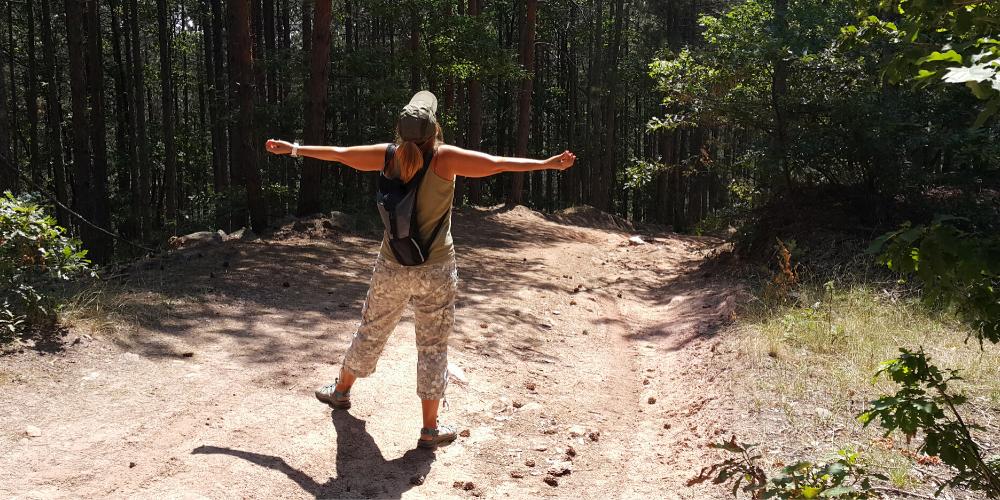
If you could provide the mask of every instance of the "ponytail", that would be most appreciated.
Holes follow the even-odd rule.
[[[395,154],[398,163],[400,167],[400,177],[404,183],[410,181],[423,166],[423,153],[436,150],[443,142],[443,135],[442,130],[439,124],[436,124],[436,133],[434,137],[420,144],[410,141],[402,141],[397,131],[397,142],[398,147]]]
[[[402,142],[396,151],[396,157],[400,166],[400,177],[404,183],[410,181],[423,165],[423,154],[419,147],[413,142]]]

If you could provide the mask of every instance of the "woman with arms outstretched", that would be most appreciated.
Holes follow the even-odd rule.
[[[563,170],[573,165],[575,156],[568,151],[545,160],[494,156],[443,144],[440,127],[435,118],[437,99],[429,92],[423,91],[416,94],[400,114],[396,131],[396,143],[346,147],[306,146],[275,140],[268,141],[266,148],[270,153],[298,155],[339,162],[361,171],[384,171],[385,176],[406,182],[418,175],[428,160],[427,170],[419,182],[416,204],[418,235],[421,245],[429,250],[423,264],[407,266],[401,264],[390,249],[388,230],[375,263],[371,284],[362,312],[362,320],[349,347],[336,383],[316,389],[316,397],[334,408],[350,408],[350,391],[356,380],[373,374],[381,351],[411,298],[414,304],[418,353],[417,374],[417,393],[421,400],[423,420],[418,447],[432,447],[457,438],[457,427],[437,423],[439,402],[444,397],[448,379],[447,364],[447,343],[454,324],[454,305],[457,286],[455,251],[450,229],[456,175],[468,177],[484,177],[504,172],[521,172],[546,169]]]

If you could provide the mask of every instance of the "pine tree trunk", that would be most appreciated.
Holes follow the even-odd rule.
[[[235,0],[230,3],[230,32],[229,41],[231,72],[235,84],[237,117],[233,137],[233,168],[245,188],[252,229],[259,234],[267,227],[266,213],[261,188],[260,173],[258,169],[258,151],[262,145],[252,144],[253,128],[254,71],[250,30],[250,16],[248,0]]]
[[[410,67],[411,75],[410,80],[411,88],[411,92],[415,93],[421,90],[420,85],[420,74],[419,67],[417,63],[417,56],[419,53],[419,18],[417,4],[411,1],[409,6],[410,12],[410,27],[411,33],[409,47],[411,60]]]
[[[119,170],[117,177],[118,182],[117,191],[121,193],[129,193],[131,188],[128,175],[123,175],[123,171],[129,163],[130,158],[128,153],[131,141],[129,134],[131,127],[129,120],[128,90],[129,86],[124,60],[122,41],[122,29],[118,0],[112,0],[110,4],[111,22],[111,37],[114,66],[113,76],[115,88],[116,141],[115,139],[116,163]],[[128,216],[119,231],[127,238],[134,237]]]
[[[329,69],[329,56],[331,40],[332,0],[316,0],[314,14],[315,24],[313,35],[310,74],[308,82],[308,100],[305,119],[304,142],[310,145],[323,145],[325,137],[326,97]],[[306,157],[303,162],[299,190],[299,199],[297,212],[300,217],[320,212],[320,195],[322,163],[319,159]]]
[[[46,115],[49,138],[50,163],[56,190],[55,197],[64,207],[69,205],[68,189],[63,155],[61,121],[61,106],[58,94],[55,59],[55,50],[51,25],[50,1],[41,1],[42,28],[43,70],[46,98]],[[71,228],[69,215],[62,207],[57,207],[56,212],[57,224],[64,228]]]
[[[211,16],[209,2],[203,2],[201,6],[202,17],[201,22],[206,80],[206,96],[208,112],[208,126],[211,139],[212,168],[213,176],[213,188],[218,193],[225,184],[221,158],[222,150],[220,146],[219,133],[222,129],[218,126],[219,118],[219,111],[217,103],[217,94],[215,84],[214,43],[211,27]]]
[[[148,139],[146,131],[146,92],[143,75],[141,41],[139,35],[138,6],[137,0],[129,0],[130,6],[130,24],[133,66],[132,64],[134,90],[133,99],[135,114],[135,126],[138,155],[138,189],[133,191],[133,195],[139,202],[138,208],[141,214],[140,221],[140,234],[143,239],[149,239],[152,222],[152,207],[151,176],[148,149]]]
[[[786,152],[786,119],[784,107],[784,100],[787,93],[787,78],[788,64],[778,55],[772,66],[772,104],[774,115],[774,125],[777,150],[780,156],[779,163],[788,189],[792,191],[792,180]],[[774,0],[774,23],[778,39],[783,41],[788,29],[788,25],[786,17],[788,0]]]
[[[13,158],[10,137],[11,135],[9,126],[7,86],[6,82],[5,71],[2,64],[0,64],[0,197],[4,192],[9,190],[16,194],[18,193],[19,180],[13,162]]]
[[[41,186],[43,176],[39,158],[39,140],[38,99],[36,53],[35,54],[36,42],[35,24],[33,2],[25,2],[28,27],[27,42],[27,71],[25,88],[26,92],[26,110],[28,121],[29,162],[32,181]]]
[[[213,138],[217,138],[217,151],[219,163],[216,179],[218,183],[217,189],[221,190],[229,186],[231,177],[230,166],[228,128],[220,115],[229,108],[228,104],[229,100],[225,85],[226,79],[223,52],[223,14],[220,0],[209,0],[211,5],[212,55],[212,61],[214,65],[214,74],[213,103],[217,111],[216,115],[217,119],[213,123]]]
[[[275,21],[275,5],[274,0],[263,0],[263,20],[265,59],[273,59],[275,55],[276,40]],[[267,100],[268,104],[273,106],[277,104],[278,95],[277,88],[277,74],[274,64],[269,64],[266,72],[267,92]]]
[[[90,125],[88,115],[88,88],[84,31],[86,20],[84,12],[84,0],[65,0],[65,18],[67,30],[67,48],[69,59],[72,112],[74,184],[73,195],[73,210],[87,221],[93,222],[94,216],[92,165],[92,158],[90,138]],[[79,231],[84,248],[90,251],[89,257],[97,262],[103,262],[102,248],[95,239],[94,229],[84,223],[79,223]]]
[[[469,123],[467,147],[472,150],[481,151],[482,111],[482,84],[475,75],[469,85]],[[478,205],[482,202],[481,179],[477,178],[468,178],[469,201],[470,205]],[[477,16],[481,15],[481,8],[477,0],[469,0],[468,9],[469,15]]]
[[[597,208],[604,211],[608,211],[610,206],[612,191],[612,181],[615,177],[614,155],[616,142],[615,132],[616,118],[616,104],[618,85],[622,24],[622,14],[624,9],[623,0],[617,0],[614,6],[614,17],[615,29],[614,42],[611,48],[611,63],[612,71],[609,86],[609,92],[606,111],[607,115],[606,122],[606,142],[600,183],[602,187]]]
[[[532,79],[528,77],[522,79],[519,84],[519,109],[517,127],[517,143],[515,155],[519,157],[526,157],[530,124],[530,110],[532,83]],[[520,45],[521,50],[522,70],[529,74],[534,72],[534,44],[537,4],[538,0],[518,0],[526,2],[523,23],[522,37]],[[510,200],[512,204],[521,204],[523,199],[524,172],[516,172],[513,176],[513,182]],[[521,8],[519,3],[519,12]]]
[[[172,85],[171,81],[172,65],[172,58],[170,49],[172,37],[173,22],[167,11],[167,0],[157,0],[157,9],[161,91],[162,125],[164,145],[164,178],[162,192],[165,204],[165,211],[166,219],[176,222],[176,163],[177,159],[174,132],[174,123]]]
[[[110,227],[110,216],[107,184],[108,176],[107,142],[106,138],[105,93],[103,61],[103,38],[101,29],[99,0],[88,0],[87,20],[89,31],[88,46],[89,44],[88,77],[87,81],[90,99],[90,118],[93,161],[91,165],[91,180],[90,193],[93,212],[91,222],[102,228]],[[99,250],[91,250],[94,261],[104,263],[110,258],[112,251],[112,242],[106,234],[95,231],[93,235],[94,244]]]
[[[8,53],[7,61],[9,65],[9,76],[11,83],[10,87],[9,106],[7,110],[9,121],[5,120],[5,126],[8,126],[8,135],[9,153],[8,160],[13,165],[18,165],[18,145],[19,140],[18,134],[12,132],[18,129],[17,108],[16,104],[18,101],[17,92],[18,86],[12,83],[16,81],[15,62],[14,54],[17,49],[15,45],[14,36],[13,7],[15,2],[7,1]],[[20,184],[19,180],[14,184]]]

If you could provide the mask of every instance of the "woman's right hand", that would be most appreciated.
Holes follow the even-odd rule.
[[[271,139],[266,142],[266,150],[271,153],[276,154],[290,154],[293,148],[292,144],[285,141]]]

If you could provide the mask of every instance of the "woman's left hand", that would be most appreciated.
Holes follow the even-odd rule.
[[[276,154],[290,154],[293,148],[292,144],[285,141],[271,139],[266,142],[266,150],[271,153]]]
[[[561,154],[550,158],[546,162],[546,168],[564,170],[570,167],[574,164],[576,157],[574,154],[567,150]]]

